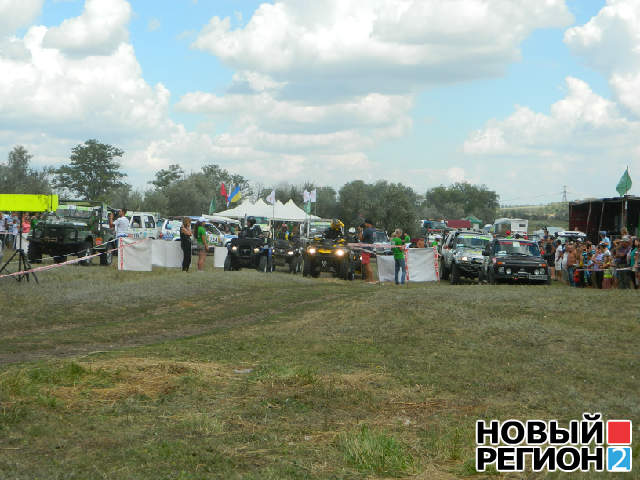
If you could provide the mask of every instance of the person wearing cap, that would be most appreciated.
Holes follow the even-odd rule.
[[[372,245],[374,243],[375,233],[375,229],[371,220],[365,218],[364,224],[364,228],[361,235],[360,241],[363,243]],[[371,266],[370,261],[371,252],[363,250],[361,253],[362,260],[362,264],[364,268],[366,276],[365,280],[371,284],[375,283],[373,276],[373,271]]]
[[[608,249],[610,249],[612,246],[611,239],[608,237],[607,236],[606,231],[601,231],[600,234],[600,243],[605,242]]]

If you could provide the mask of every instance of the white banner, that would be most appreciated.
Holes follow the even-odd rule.
[[[215,248],[214,255],[214,267],[219,268],[223,268],[226,257],[228,253],[228,249],[225,247],[220,247],[216,246]]]
[[[433,248],[426,248],[422,249],[416,248],[412,248],[407,251],[406,259],[407,271],[407,280],[411,282],[424,282],[437,281],[434,252]],[[395,262],[393,256],[385,256],[379,255],[376,257],[378,269],[379,282],[395,282]],[[400,280],[401,272],[398,273]]]
[[[156,240],[152,240],[152,262],[153,266],[157,266],[169,268],[182,268],[183,253],[181,246],[181,242],[177,241]]]
[[[152,271],[152,239],[136,239],[123,237],[119,239],[118,256],[118,270],[141,271]]]

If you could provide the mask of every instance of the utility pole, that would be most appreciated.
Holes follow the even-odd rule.
[[[565,185],[563,185],[562,194],[562,202],[565,203],[567,202],[567,186]]]

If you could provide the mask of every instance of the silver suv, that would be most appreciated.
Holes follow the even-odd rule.
[[[473,231],[455,231],[449,233],[445,239],[441,247],[439,265],[441,279],[445,280],[450,279],[451,284],[458,284],[461,277],[474,278],[478,278],[483,261],[483,250],[490,243],[492,239],[490,235]]]

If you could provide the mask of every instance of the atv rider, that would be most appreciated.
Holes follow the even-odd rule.
[[[259,225],[256,225],[256,220],[253,216],[247,217],[247,226],[243,228],[240,236],[244,238],[258,238],[262,235],[262,231]]]
[[[331,224],[330,228],[324,232],[324,236],[326,239],[335,240],[339,239],[343,237],[343,230],[344,226],[343,222],[337,219],[334,219]]]

